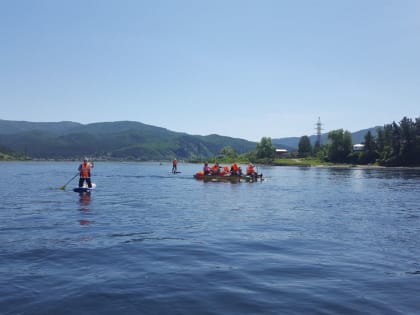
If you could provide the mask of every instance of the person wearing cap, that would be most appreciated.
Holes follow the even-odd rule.
[[[87,184],[90,189],[92,187],[91,178],[91,168],[95,167],[94,166],[94,162],[90,163],[88,158],[85,157],[82,163],[79,165],[78,170],[80,174],[79,183],[79,187],[83,187],[84,182],[86,181]]]

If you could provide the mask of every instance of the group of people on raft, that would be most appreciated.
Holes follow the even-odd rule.
[[[217,161],[213,166],[210,167],[207,162],[205,162],[202,171],[197,173],[196,176],[242,176],[244,175],[241,167],[234,163],[230,167],[226,166],[220,166]],[[78,169],[80,177],[79,180],[79,188],[83,186],[85,181],[89,188],[92,187],[91,178],[91,170],[94,166],[94,162],[90,162],[88,158],[84,158],[83,162],[79,165]],[[252,163],[248,163],[245,174],[247,176],[257,177],[259,176],[255,169],[255,167]],[[177,160],[174,158],[173,163],[172,172],[177,174]]]
[[[207,162],[205,162],[203,168],[202,172],[200,172],[196,175],[218,176],[240,176],[244,175],[242,170],[241,167],[234,163],[230,166],[230,168],[227,166],[220,166],[218,162],[211,166],[209,166]],[[246,170],[245,175],[252,176],[256,176],[258,175],[255,169],[255,166],[251,163],[249,163],[246,168]]]

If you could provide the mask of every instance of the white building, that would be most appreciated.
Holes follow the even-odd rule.
[[[279,157],[287,154],[288,152],[288,150],[286,149],[276,149],[276,153],[275,151],[277,157]]]
[[[364,151],[365,145],[363,144],[354,144],[353,147],[353,151]]]

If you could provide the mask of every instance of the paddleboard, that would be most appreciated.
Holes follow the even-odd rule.
[[[75,192],[80,192],[78,193],[85,192],[90,192],[96,188],[96,184],[94,183],[92,183],[92,187],[87,187],[89,186],[85,185],[82,187],[77,187],[72,190]]]

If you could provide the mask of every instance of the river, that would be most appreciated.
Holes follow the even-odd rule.
[[[92,177],[98,187],[90,194],[79,194],[72,191],[77,179],[68,184],[65,190],[58,189],[77,173],[78,162],[0,162],[0,314],[366,314],[418,314],[420,310],[420,171],[411,169],[376,169],[304,167],[259,167],[265,178],[263,182],[245,183],[219,183],[196,181],[192,176],[202,165],[178,163],[179,174],[170,174],[172,164],[96,162]]]

